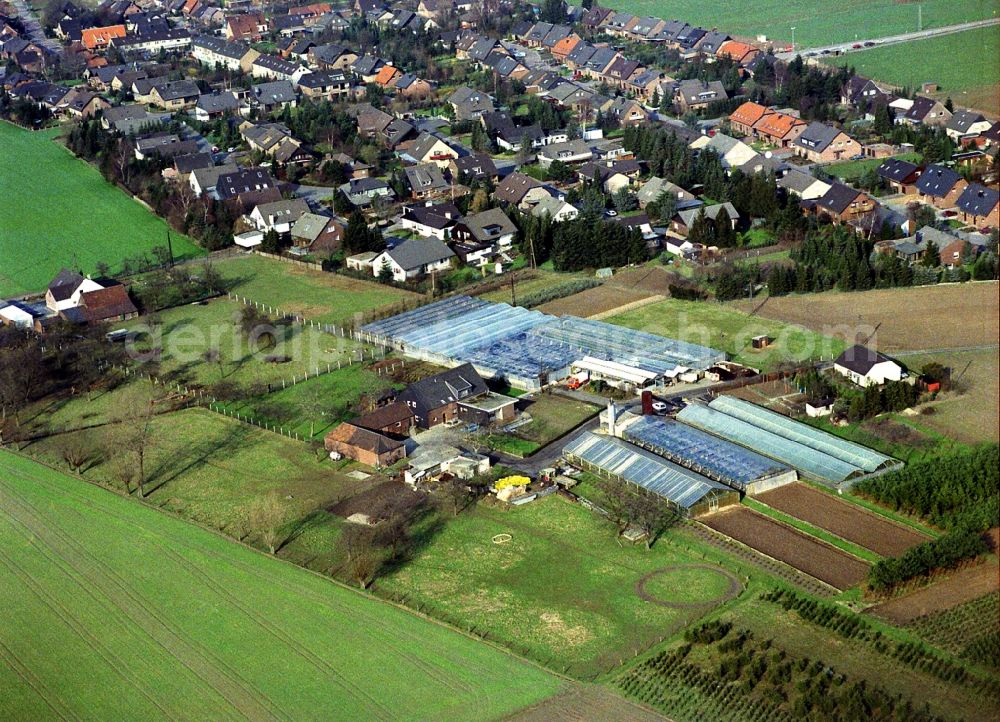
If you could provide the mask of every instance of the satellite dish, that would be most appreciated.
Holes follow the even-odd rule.
[[[772,151],[769,150],[765,152],[764,157],[768,159],[772,158]]]

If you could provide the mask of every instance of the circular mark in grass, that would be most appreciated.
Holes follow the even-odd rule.
[[[738,577],[723,569],[715,566],[703,564],[682,564],[665,567],[654,571],[642,577],[637,583],[635,589],[639,597],[645,601],[666,607],[682,609],[691,609],[718,605],[737,597],[743,589]],[[712,596],[691,601],[684,598],[695,596],[702,597],[706,595]]]

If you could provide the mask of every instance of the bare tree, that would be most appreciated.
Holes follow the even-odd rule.
[[[119,463],[134,464],[134,478],[139,498],[145,498],[146,462],[156,443],[156,437],[153,431],[153,422],[156,412],[155,408],[156,398],[150,390],[142,386],[133,386],[121,401],[122,412],[116,419],[116,424],[112,431],[109,447],[113,449]]]
[[[82,441],[84,440],[78,436],[65,439],[61,445],[61,454],[63,459],[71,470],[80,475],[82,468],[90,459],[92,455],[92,449]]]
[[[616,480],[601,477],[598,483],[601,499],[601,505],[608,514],[610,519],[618,526],[619,530],[623,530],[628,524],[627,504],[629,493],[624,483]]]
[[[627,515],[631,523],[645,532],[645,543],[648,551],[657,537],[677,519],[677,515],[664,498],[643,489],[639,489],[629,495],[626,502]]]
[[[358,584],[361,589],[367,589],[373,580],[380,566],[378,559],[372,552],[363,552],[353,557],[348,564],[349,572],[352,579]]]
[[[314,436],[316,419],[325,415],[329,404],[329,400],[324,390],[315,386],[311,386],[305,393],[299,403],[302,412],[309,418],[310,428],[310,437]]]
[[[275,554],[281,539],[281,529],[287,517],[287,513],[284,505],[276,493],[272,493],[254,500],[249,512],[249,519],[250,527],[258,532],[261,540],[267,547],[271,555]]]

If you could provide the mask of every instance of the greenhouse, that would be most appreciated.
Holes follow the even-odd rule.
[[[652,416],[643,416],[625,427],[622,433],[623,438],[686,468],[747,493],[756,494],[796,480],[797,474],[792,468],[719,437],[679,422]]]
[[[864,474],[864,469],[800,443],[785,436],[761,428],[741,419],[726,414],[710,405],[696,404],[687,405],[677,415],[678,420],[727,440],[744,446],[789,465],[810,477],[823,481],[839,483]]]
[[[490,377],[503,377],[512,385],[528,390],[568,377],[572,363],[588,357],[592,363],[607,362],[608,368],[618,368],[627,380],[639,374],[645,379],[663,378],[691,368],[702,370],[725,357],[722,351],[639,332],[605,323],[572,317],[559,318],[539,312],[464,296],[456,296],[365,325],[361,332],[368,340],[390,346],[412,357],[448,365],[471,362],[479,372]]]
[[[731,488],[675,464],[661,457],[614,437],[590,432],[583,432],[564,447],[563,452],[570,462],[608,477],[638,485],[666,499],[681,513],[698,513],[731,503],[738,503],[739,495]]]
[[[757,427],[783,436],[798,443],[844,461],[869,473],[899,464],[897,460],[861,445],[846,440],[738,398],[727,396],[719,396],[710,403],[711,407],[733,417],[740,419]]]

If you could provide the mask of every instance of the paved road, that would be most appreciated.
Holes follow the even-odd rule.
[[[32,41],[46,47],[54,52],[60,51],[61,47],[56,40],[46,37],[41,25],[33,11],[24,0],[11,0],[17,11],[17,15],[22,22],[29,37]]]
[[[854,44],[867,42],[873,39],[876,47],[956,33],[972,29],[992,26],[1000,24],[1000,18],[987,19],[937,28],[874,39],[861,37],[855,42],[845,42],[832,45],[809,48],[800,48],[793,53],[779,53],[775,56],[783,60],[791,60],[796,55],[806,56],[837,53],[859,52],[873,48],[853,48]]]

